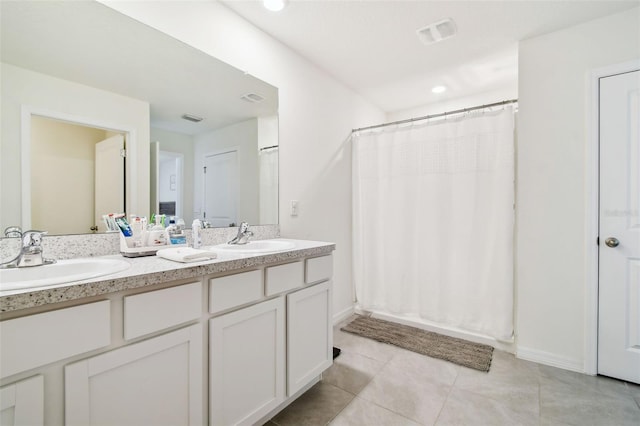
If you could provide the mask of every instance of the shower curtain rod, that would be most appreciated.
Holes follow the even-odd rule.
[[[441,117],[455,114],[464,113],[476,110],[484,109],[509,104],[516,103],[519,101],[516,99],[512,99],[499,102],[472,107],[451,111],[414,118],[407,119],[370,126],[354,129],[353,128],[352,133],[360,131],[367,130],[401,124]]]

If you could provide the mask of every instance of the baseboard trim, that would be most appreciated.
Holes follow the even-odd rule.
[[[333,318],[333,324],[335,325],[341,322],[346,319],[354,313],[354,307],[353,305],[337,313],[334,313]]]
[[[573,371],[581,373],[585,373],[583,362],[582,360],[575,359],[539,350],[518,346],[516,353],[517,358],[567,370]]]

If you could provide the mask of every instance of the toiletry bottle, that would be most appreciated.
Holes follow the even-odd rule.
[[[193,248],[198,249],[201,247],[201,231],[202,227],[201,223],[199,219],[194,219],[192,226],[192,228]]]
[[[167,226],[166,231],[168,244],[186,244],[186,237],[183,231],[176,225],[174,217],[170,217],[169,226]]]
[[[184,220],[179,218],[172,218],[171,220],[174,224],[173,232],[170,233],[170,244],[186,244],[186,235],[184,231]]]
[[[132,232],[130,227],[124,215],[118,215],[115,220],[120,229],[120,230],[125,237],[130,237],[132,236]]]
[[[161,219],[161,215],[155,215],[155,224],[149,232],[148,239],[148,245],[153,246],[167,245],[167,240],[164,227],[160,223]]]
[[[142,229],[141,242],[143,247],[148,246],[148,235],[149,231],[147,219],[146,217],[142,217],[140,218]]]
[[[177,229],[176,227],[174,218],[172,217],[169,221],[169,225],[165,228],[166,238],[170,245],[171,244],[172,244],[171,240],[172,236],[176,233]]]
[[[143,238],[143,225],[140,217],[136,217],[132,218],[131,228],[132,228],[133,247],[144,247]]]

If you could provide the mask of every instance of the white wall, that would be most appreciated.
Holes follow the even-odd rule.
[[[258,132],[258,148],[260,149],[266,147],[276,146],[279,144],[278,135],[278,115],[273,116],[259,117],[257,118]]]
[[[177,202],[177,184],[178,180],[177,175],[178,171],[175,158],[167,158],[161,155],[161,158],[159,166],[159,170],[160,182],[158,183],[159,191],[159,202],[173,201]],[[172,187],[170,177],[176,180],[176,184]]]
[[[476,106],[494,103],[506,100],[517,99],[518,95],[517,85],[512,82],[505,82],[504,86],[494,90],[454,97],[443,96],[441,101],[427,104],[419,107],[408,109],[387,114],[387,122],[395,121],[435,114]]]
[[[517,249],[516,277],[517,289],[517,333],[518,353],[521,357],[582,371],[585,363],[585,297],[588,263],[586,256],[587,244],[596,244],[593,238],[587,241],[585,232],[585,212],[589,182],[586,153],[589,140],[589,115],[590,71],[596,68],[640,58],[640,10],[636,8],[625,12],[521,42],[519,56],[519,114],[517,160],[517,223],[516,227]]]
[[[351,128],[380,123],[386,118],[382,112],[337,82],[320,69],[216,2],[118,2],[106,1],[104,3],[142,22],[159,29],[279,88],[280,194],[280,218],[281,234],[286,237],[330,241],[338,245],[334,255],[334,313],[338,315],[351,307],[352,297],[351,266],[351,147],[348,141]],[[296,218],[289,215],[289,203],[293,198],[300,201],[300,214]]]
[[[1,187],[0,228],[21,223],[21,185],[16,183],[21,181],[21,112],[23,106],[42,111],[82,118],[83,124],[105,123],[105,116],[109,122],[103,126],[117,130],[130,130],[135,133],[137,149],[129,152],[127,163],[127,177],[130,181],[135,179],[136,185],[127,185],[127,206],[130,211],[143,212],[149,210],[149,103],[38,73],[2,63],[1,74],[2,81],[1,128],[2,141],[1,152]]]
[[[252,224],[259,224],[259,174],[258,151],[258,124],[257,119],[252,119],[194,136],[194,162],[195,166],[194,181],[194,213],[199,212],[198,217],[202,218],[202,212],[204,208],[203,174],[204,156],[219,153],[230,148],[237,149],[238,174],[241,178],[238,184],[237,215],[237,221]]]

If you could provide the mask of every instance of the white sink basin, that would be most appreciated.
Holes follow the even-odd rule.
[[[123,260],[113,259],[79,259],[61,260],[56,263],[48,265],[20,268],[0,269],[0,291],[40,287],[66,283],[94,278],[115,273],[125,270],[130,267],[130,263]]]
[[[294,243],[288,241],[270,240],[258,240],[254,241],[250,241],[246,244],[239,245],[235,244],[222,244],[209,247],[209,249],[232,253],[266,253],[282,251],[291,249],[295,247]]]

